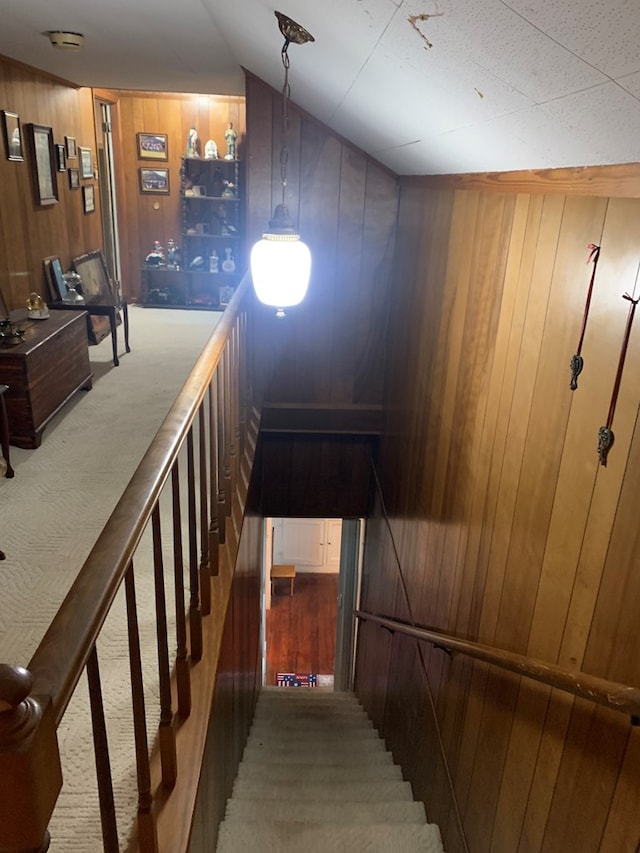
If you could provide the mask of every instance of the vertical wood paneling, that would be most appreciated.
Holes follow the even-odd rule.
[[[58,203],[44,207],[37,205],[34,198],[32,157],[27,144],[25,125],[31,122],[52,127],[55,143],[64,143],[64,136],[75,136],[78,145],[89,147],[95,152],[95,138],[91,89],[73,88],[0,57],[0,108],[18,113],[22,124],[25,160],[21,162],[7,160],[4,139],[0,143],[0,287],[9,309],[22,308],[30,292],[36,291],[48,302],[49,296],[42,265],[43,258],[54,255],[60,256],[64,269],[69,268],[72,257],[102,246],[102,237],[99,199],[96,197],[96,214],[84,215],[81,191],[69,189],[67,173],[57,173]],[[70,161],[69,165],[76,166],[78,161]]]
[[[640,373],[640,334],[633,330],[614,425],[616,440],[606,468],[597,463],[597,429],[605,421],[628,308],[621,293],[634,290],[640,255],[637,239],[640,211],[638,200],[575,195],[429,190],[409,181],[401,196],[385,391],[387,427],[379,455],[380,477],[414,613],[420,622],[631,684],[640,684],[637,650],[638,554],[637,496],[640,489]],[[472,853],[557,853],[568,848],[635,852],[640,842],[638,740],[625,718],[477,663],[444,660],[441,651],[424,656]],[[439,815],[447,849],[457,849],[455,821],[448,788],[431,766],[432,735],[426,722],[414,723],[427,707],[419,661],[412,649],[366,629],[366,648],[358,662],[358,686],[377,713],[386,706],[385,731],[431,814]],[[406,619],[386,525],[377,511],[367,528],[374,536],[365,553],[362,607]],[[569,391],[569,360],[576,348],[590,271],[585,263],[588,243],[601,243],[602,252],[583,350],[585,367],[576,392]],[[408,753],[407,727],[412,733],[417,762]],[[389,665],[373,674],[378,650]]]
[[[273,309],[260,309],[256,326],[255,364],[269,402],[311,404],[337,402],[343,405],[381,402],[385,334],[391,294],[391,268],[397,210],[397,178],[300,110],[290,104],[289,156],[285,199],[292,218],[312,252],[312,275],[307,295],[302,305],[287,309],[285,321],[275,320]],[[249,234],[258,236],[272,215],[274,202],[280,202],[280,127],[281,95],[252,76],[247,74],[247,152],[250,207]]]

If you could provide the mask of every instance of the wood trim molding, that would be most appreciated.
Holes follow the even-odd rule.
[[[400,177],[400,188],[418,188],[440,190],[467,190],[522,193],[533,193],[636,198],[640,197],[640,162],[613,165],[518,171]]]

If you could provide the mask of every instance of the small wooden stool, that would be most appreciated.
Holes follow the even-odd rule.
[[[274,564],[271,568],[271,590],[273,595],[273,579],[286,578],[290,579],[290,595],[293,595],[294,587],[294,582],[296,574],[296,569],[295,565],[287,564]]]

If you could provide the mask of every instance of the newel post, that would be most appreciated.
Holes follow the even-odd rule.
[[[47,827],[62,785],[62,777],[53,710],[50,698],[30,697],[34,679],[27,670],[21,667],[0,664],[0,853],[44,853],[50,844]]]

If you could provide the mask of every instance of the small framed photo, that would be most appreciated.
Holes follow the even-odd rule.
[[[74,189],[79,189],[80,185],[80,176],[78,168],[68,168],[68,174],[69,188],[73,190]]]
[[[80,177],[83,179],[93,179],[93,164],[92,151],[90,148],[82,147],[77,148],[80,160]]]
[[[138,159],[147,159],[168,161],[168,138],[167,134],[156,134],[141,132],[137,134]]]
[[[165,168],[151,168],[141,167],[139,170],[140,192],[144,194],[169,194],[170,190],[169,185],[169,169]]]
[[[92,184],[82,186],[83,204],[84,213],[89,214],[95,212],[95,186]]]
[[[228,305],[232,298],[235,290],[232,286],[220,286],[219,291],[219,302],[220,306],[224,306]]]
[[[67,160],[72,159],[77,159],[78,154],[77,150],[76,137],[66,136],[65,137],[66,156]]]
[[[37,203],[44,206],[57,203],[58,197],[56,172],[57,166],[53,138],[53,132],[51,127],[31,123],[24,126],[28,132],[33,162],[34,187]]]
[[[61,301],[67,292],[66,284],[64,280],[61,262],[59,257],[55,256],[51,256],[44,259],[43,263],[45,271],[45,275],[52,303]]]
[[[56,152],[57,168],[57,172],[63,172],[67,171],[66,159],[65,146],[64,144],[56,144],[55,147]]]
[[[2,110],[3,130],[6,148],[7,159],[15,161],[24,161],[24,155],[22,135],[20,121],[18,114],[7,110]]]

